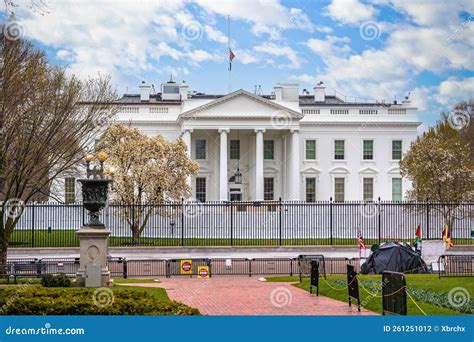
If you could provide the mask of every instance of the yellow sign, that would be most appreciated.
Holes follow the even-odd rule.
[[[209,278],[209,267],[207,266],[199,266],[198,269],[198,278]]]
[[[181,274],[192,274],[192,264],[193,266],[192,260],[181,260],[180,263],[180,270]]]

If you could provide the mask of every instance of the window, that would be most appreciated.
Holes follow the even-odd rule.
[[[274,198],[274,178],[272,177],[265,177],[264,180],[264,200],[273,200]]]
[[[363,143],[363,159],[366,160],[373,160],[373,140],[364,140]]]
[[[306,159],[309,160],[315,160],[316,158],[316,140],[306,140]]]
[[[241,159],[240,158],[240,140],[230,140],[230,159],[237,160]]]
[[[334,191],[334,200],[337,201],[344,201],[345,193],[345,178],[335,178],[334,181],[334,186],[335,184]]]
[[[196,200],[201,202],[205,202],[206,200],[206,178],[204,177],[197,177],[196,180]]]
[[[309,202],[315,202],[316,198],[316,178],[306,178],[306,201]]]
[[[364,178],[363,181],[363,200],[366,201],[373,201],[373,178]]]
[[[402,199],[402,178],[392,178],[392,200],[395,201],[401,201]]]
[[[196,139],[196,159],[206,159],[206,140],[200,139]]]
[[[76,199],[76,179],[73,177],[67,177],[69,178],[65,178],[65,203],[74,203]]]
[[[402,158],[402,141],[400,140],[393,140],[392,143],[392,160],[401,160]]]
[[[274,140],[264,140],[264,159],[271,160],[275,159],[274,158]]]
[[[334,159],[339,160],[344,160],[345,148],[345,144],[344,140],[335,140],[335,152]]]

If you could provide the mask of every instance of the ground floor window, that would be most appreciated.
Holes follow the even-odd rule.
[[[334,181],[334,200],[337,201],[344,201],[345,195],[345,178],[341,178],[343,177],[339,178],[335,178]]]
[[[373,178],[364,178],[363,181],[363,200],[366,201],[373,201]]]
[[[306,178],[306,201],[309,202],[315,202],[316,198],[316,178]]]
[[[402,178],[392,178],[392,200],[395,201],[401,201],[402,199]]]
[[[272,177],[265,177],[264,180],[264,200],[273,200],[274,198],[274,178]]]
[[[67,177],[69,178],[65,178],[65,203],[74,203],[76,199],[76,179],[73,177]]]
[[[206,200],[206,178],[204,177],[197,177],[196,180],[196,200],[201,202],[205,202]]]

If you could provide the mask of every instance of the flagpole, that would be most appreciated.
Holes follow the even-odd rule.
[[[230,54],[231,50],[230,43],[230,15],[227,16],[228,21],[227,25],[228,33],[228,54],[229,58],[228,77],[228,93],[231,93],[232,89],[231,82],[231,65]]]

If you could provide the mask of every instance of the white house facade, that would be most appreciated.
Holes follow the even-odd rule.
[[[306,91],[301,95],[297,84],[278,84],[271,95],[254,94],[241,89],[226,95],[212,95],[190,92],[187,84],[170,81],[161,85],[160,92],[155,93],[152,86],[142,82],[139,95],[125,94],[119,101],[122,107],[116,121],[139,128],[149,135],[161,134],[168,139],[175,139],[182,136],[187,145],[190,157],[199,163],[199,174],[189,180],[192,190],[192,198],[201,201],[234,200],[252,201],[271,200],[295,200],[316,201],[332,199],[336,201],[365,200],[402,200],[410,184],[400,176],[399,161],[417,135],[417,128],[420,124],[416,115],[416,110],[407,97],[402,103],[366,102],[347,101],[335,95],[327,95],[322,82],[315,87],[312,95]],[[66,194],[74,190],[74,180],[65,183]]]

